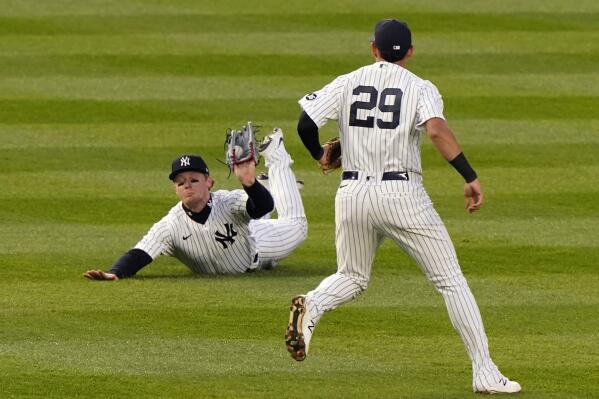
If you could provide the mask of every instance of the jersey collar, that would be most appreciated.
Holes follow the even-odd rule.
[[[187,216],[188,216],[194,221],[201,224],[205,224],[211,212],[213,198],[211,193],[210,198],[203,209],[199,212],[194,212],[186,207],[183,203],[181,205]]]

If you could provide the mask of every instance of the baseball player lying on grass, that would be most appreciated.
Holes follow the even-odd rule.
[[[214,181],[210,176],[208,167],[201,157],[193,155],[184,155],[173,160],[169,178],[173,181],[176,193],[180,200],[134,247],[118,259],[107,273],[101,270],[90,270],[83,274],[86,278],[98,280],[116,280],[132,276],[162,254],[174,256],[196,273],[217,274],[231,274],[273,268],[278,261],[286,257],[307,238],[307,222],[296,179],[290,167],[293,161],[286,151],[281,130],[277,128],[257,146],[252,126],[249,121],[240,131],[228,130],[226,159],[229,166],[242,185],[243,189],[211,191]],[[268,170],[269,190],[256,179],[256,164],[259,156],[263,156]],[[275,208],[279,214],[277,219],[262,218]]]

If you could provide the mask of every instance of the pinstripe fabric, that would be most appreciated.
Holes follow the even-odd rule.
[[[398,65],[382,61],[361,68],[349,74],[342,75],[320,90],[299,100],[300,105],[320,128],[329,120],[337,120],[342,147],[342,170],[358,170],[375,173],[385,171],[409,171],[421,174],[420,145],[420,126],[432,117],[444,118],[442,98],[437,89],[431,82],[424,80]],[[357,101],[375,101],[368,92],[353,96],[352,91],[359,86],[367,86],[375,88],[379,95],[387,88],[399,89],[402,93],[399,114],[399,126],[395,129],[385,129],[350,126],[350,104]],[[393,113],[381,111],[377,106],[370,110],[358,109],[357,118],[363,120],[369,117],[385,122],[391,122]],[[386,96],[384,105],[396,104],[400,100],[395,96]]]
[[[250,227],[251,234],[257,244],[260,266],[271,265],[286,257],[307,238],[307,222],[303,205],[295,177],[290,167],[293,161],[285,149],[284,142],[281,142],[277,149],[265,158],[265,164],[268,168],[269,182],[269,189],[273,197],[278,215],[277,219],[256,220],[251,222]]]
[[[245,273],[253,261],[255,250],[255,244],[249,234],[248,225],[250,218],[246,211],[247,194],[241,190],[226,191],[220,190],[212,193],[211,200],[212,209],[207,221],[203,225],[192,220],[185,212],[179,201],[162,220],[155,224],[136,246],[149,254],[153,259],[162,254],[174,256],[187,266],[194,272],[211,274]],[[226,224],[232,224],[232,228],[237,233],[233,238],[233,242],[225,241],[224,245],[216,240],[217,232],[226,235],[227,231]]]
[[[331,310],[359,295],[367,288],[375,252],[386,237],[390,238],[416,261],[425,275],[442,295],[452,324],[461,337],[472,362],[474,386],[486,386],[499,381],[501,375],[490,358],[487,339],[478,307],[459,266],[454,247],[446,230],[422,185],[420,153],[420,136],[422,124],[434,117],[443,118],[443,104],[440,94],[433,84],[418,77],[400,66],[382,61],[378,62],[337,78],[322,89],[301,99],[299,103],[319,127],[329,120],[337,120],[342,147],[342,170],[359,171],[358,180],[341,180],[335,199],[336,242],[338,272],[324,279],[318,287],[306,295],[306,303],[315,322],[319,320],[324,312]],[[388,171],[407,171],[410,181],[382,181],[382,173]]]
[[[180,202],[171,209],[167,215],[154,225],[135,247],[145,251],[154,259],[162,254],[176,257],[194,272],[210,274],[223,274],[242,273],[260,266],[271,265],[287,256],[307,238],[307,224],[303,206],[294,175],[290,168],[292,161],[282,142],[278,149],[265,159],[269,169],[270,191],[273,196],[279,219],[263,220],[251,220],[246,210],[247,194],[242,190],[225,191],[221,189],[211,194],[211,212],[205,224],[196,223],[185,212]],[[216,241],[220,237],[230,235],[232,240]],[[259,253],[259,263],[254,262],[255,254]],[[227,229],[227,225],[231,225],[235,235]]]

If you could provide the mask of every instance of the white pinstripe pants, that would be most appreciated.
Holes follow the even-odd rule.
[[[367,288],[375,252],[386,237],[390,238],[416,261],[426,276],[443,296],[452,325],[462,338],[472,362],[474,376],[482,376],[494,382],[500,375],[490,358],[487,339],[478,306],[460,269],[454,247],[446,229],[422,185],[420,175],[410,174],[410,181],[381,181],[381,175],[376,175],[369,179],[361,172],[358,180],[342,180],[337,193],[335,203],[336,227],[336,242],[338,271],[322,281],[316,289],[308,293],[307,298],[317,321],[325,311],[332,310],[355,297]]]
[[[290,156],[286,151],[282,141],[278,148],[267,158],[265,163],[268,168],[269,181],[268,188],[274,200],[277,215],[277,219],[266,219],[252,220],[249,225],[251,234],[254,239],[259,256],[259,267],[268,267],[273,266],[280,260],[291,254],[307,237],[307,222],[301,197],[291,165],[293,162]]]

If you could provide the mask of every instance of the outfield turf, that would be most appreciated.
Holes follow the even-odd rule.
[[[411,260],[388,242],[377,253],[369,289],[362,297],[323,317],[314,335],[309,358],[301,364],[289,359],[283,340],[291,295],[308,291],[335,270],[333,200],[338,176],[321,176],[294,131],[299,111],[297,98],[370,61],[368,42],[374,22],[387,16],[406,19],[414,32],[415,56],[409,65],[415,73],[434,82],[444,96],[446,115],[486,188],[486,202],[481,212],[468,216],[463,209],[461,179],[425,139],[422,147],[426,187],[453,238],[465,274],[481,308],[494,359],[504,373],[522,383],[522,398],[599,398],[599,4],[595,1],[472,1],[285,1],[104,0],[75,1],[1,0],[0,21],[0,398],[472,398],[470,365],[460,339],[449,323],[442,300]],[[86,281],[81,274],[89,268],[106,268],[141,237],[177,200],[167,178],[171,159],[184,152],[200,152],[208,161],[218,189],[239,187],[220,164],[225,128],[241,126],[246,121],[283,128],[297,177],[307,182],[302,192],[309,221],[309,239],[274,271],[238,276],[195,276],[175,260],[163,257],[140,272],[136,278],[112,283]],[[334,122],[322,129],[322,138],[335,135]]]

